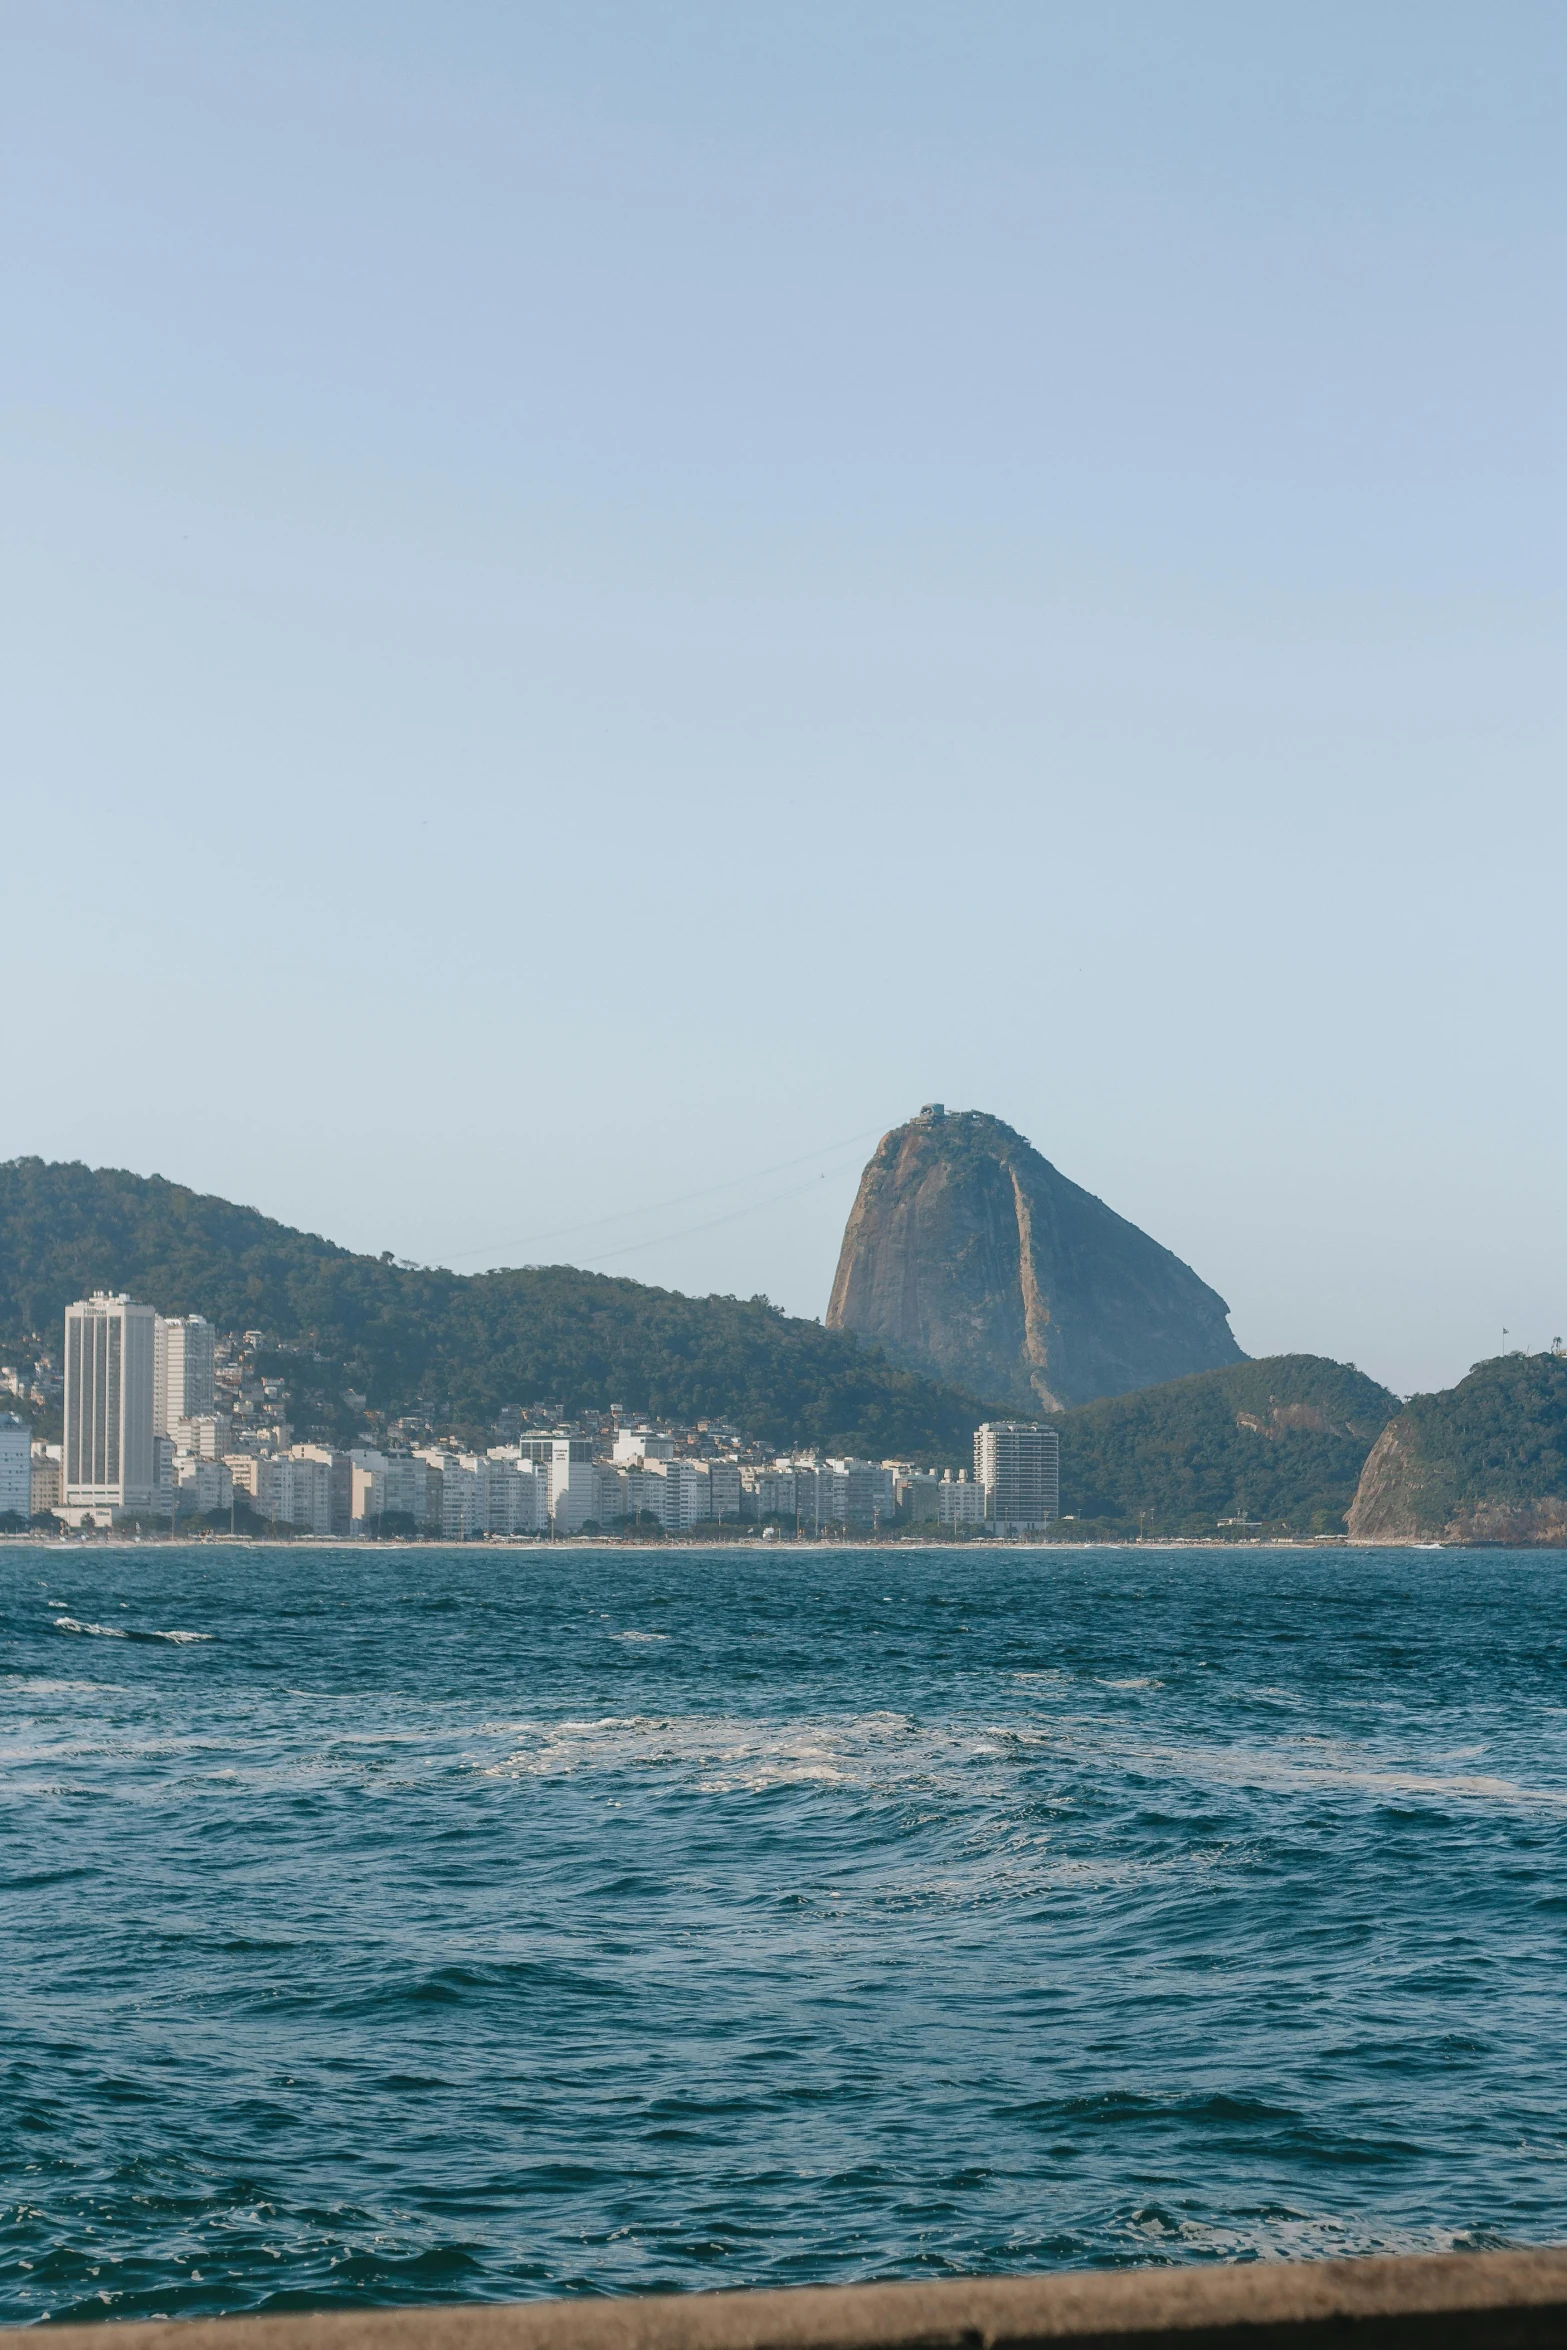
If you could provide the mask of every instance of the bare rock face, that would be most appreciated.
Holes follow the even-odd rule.
[[[1429,1491],[1431,1480],[1424,1474],[1415,1431],[1407,1416],[1392,1421],[1381,1433],[1366,1460],[1347,1521],[1350,1541],[1366,1543],[1406,1541],[1437,1533],[1449,1513],[1441,1500]]]
[[[1176,1256],[1065,1177],[1007,1125],[980,1112],[944,1114],[936,1107],[886,1136],[867,1167],[846,1229],[826,1322],[879,1344],[894,1362],[959,1385],[980,1399],[1028,1412],[1057,1409],[1246,1360],[1228,1328],[1226,1303]]]

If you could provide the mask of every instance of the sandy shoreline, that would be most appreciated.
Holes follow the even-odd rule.
[[[954,1543],[908,1540],[790,1539],[765,1543],[756,1535],[732,1541],[670,1538],[654,1543],[595,1538],[490,1537],[462,1542],[427,1537],[378,1539],[305,1535],[284,1538],[236,1534],[120,1536],[108,1534],[54,1536],[0,1534],[0,1548],[36,1549],[55,1555],[65,1551],[234,1548],[291,1551],[332,1551],[365,1555],[428,1553],[572,1555],[642,1553],[646,1555],[768,1555],[805,1552],[942,1555],[1024,1553],[1046,1556],[1094,1551],[1312,1552],[1391,1550],[1429,1551],[1482,1549],[1545,1553],[1561,1546],[1520,1543],[1446,1543],[1405,1538],[1352,1543],[1347,1536],[1221,1540],[1199,1537],[1030,1542],[983,1538]]]

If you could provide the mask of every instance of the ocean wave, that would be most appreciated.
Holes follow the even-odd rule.
[[[1567,1789],[1530,1785],[1500,1774],[1445,1770],[1402,1758],[1300,1750],[1300,1745],[1181,1745],[1120,1735],[1105,1718],[1078,1713],[1032,1720],[918,1723],[908,1716],[885,1712],[786,1721],[735,1716],[617,1716],[485,1725],[512,1743],[507,1755],[477,1765],[487,1776],[558,1778],[665,1774],[712,1795],[811,1784],[900,1798],[926,1789],[968,1790],[982,1771],[994,1797],[1009,1784],[1031,1802],[1053,1799],[1038,1774],[1049,1767],[1060,1799],[1073,1800],[1085,1781],[1102,1797],[1118,1782],[1156,1775],[1168,1782],[1290,1795],[1359,1794],[1387,1800],[1456,1801],[1466,1805],[1567,1808]],[[1159,1687],[1151,1682],[1105,1684],[1117,1688]]]
[[[52,1626],[57,1631],[85,1636],[146,1642],[160,1642],[177,1645],[197,1644],[214,1640],[217,1635],[178,1629],[164,1630],[106,1626],[93,1622],[84,1622],[67,1615],[52,1618]]]
[[[758,1721],[732,1716],[613,1716],[548,1724],[512,1724],[509,1735],[522,1740],[506,1758],[486,1766],[486,1775],[553,1777],[666,1769],[692,1776],[701,1792],[720,1793],[798,1783],[839,1784],[866,1779],[868,1768],[920,1737],[906,1716],[886,1712],[840,1720]]]

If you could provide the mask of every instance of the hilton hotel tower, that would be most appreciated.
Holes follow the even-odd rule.
[[[61,1502],[68,1508],[117,1513],[152,1507],[155,1500],[155,1310],[124,1297],[101,1293],[67,1307],[65,1319],[65,1396]]]

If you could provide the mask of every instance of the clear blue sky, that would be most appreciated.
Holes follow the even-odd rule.
[[[1330,1351],[1409,1389],[1567,1328],[1563,1187],[1565,13],[1557,6],[1371,0],[769,5],[10,0],[0,13],[5,222],[3,884],[11,1074],[0,1095],[0,1148],[161,1171],[358,1245],[461,1266],[561,1257],[821,1312],[855,1176],[874,1134],[932,1097],[997,1112],[1224,1291],[1246,1348]]]

